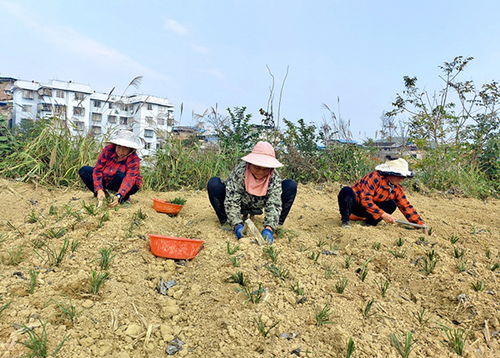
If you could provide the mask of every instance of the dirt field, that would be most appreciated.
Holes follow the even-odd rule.
[[[0,179],[0,358],[18,357],[30,351],[20,343],[29,338],[22,326],[35,327],[34,332],[40,335],[45,327],[50,352],[67,336],[58,357],[163,357],[167,346],[175,337],[185,343],[175,357],[345,357],[347,341],[352,337],[357,347],[352,357],[400,357],[388,338],[394,333],[400,336],[411,330],[415,343],[410,357],[455,357],[443,326],[467,331],[464,357],[494,357],[499,350],[499,269],[491,270],[499,260],[499,201],[410,194],[409,199],[433,230],[432,236],[425,236],[422,232],[384,224],[369,229],[355,223],[351,229],[340,229],[336,198],[339,186],[300,185],[297,199],[284,228],[289,230],[273,245],[278,253],[275,265],[260,247],[247,238],[239,242],[239,250],[231,256],[227,251],[228,242],[233,248],[237,243],[231,233],[221,230],[204,191],[160,193],[141,192],[134,196],[132,205],[109,211],[109,222],[101,210],[94,216],[82,207],[94,201],[90,192],[50,190]],[[206,240],[204,248],[194,260],[177,262],[155,257],[149,252],[148,233],[166,234]],[[91,271],[101,272],[99,250],[103,248],[112,248],[114,256],[108,269],[109,277],[97,294],[89,294]],[[177,218],[156,213],[152,208],[152,196],[171,200],[180,195],[188,201]],[[226,280],[239,271],[246,277],[249,297],[262,300],[257,303],[250,302],[242,287]],[[436,253],[437,262],[433,273],[426,274],[423,268],[431,249]],[[156,289],[161,279],[177,281],[164,296]],[[65,256],[56,258],[66,238],[69,246]],[[30,294],[30,270],[39,272]],[[348,281],[344,293],[337,293],[337,287],[343,278]],[[386,280],[390,283],[384,298],[380,288]],[[320,325],[316,317],[323,308],[326,313]],[[473,284],[479,289],[481,280],[484,284],[484,290],[474,291]],[[458,240],[454,245],[449,241],[454,235]],[[146,217],[137,214],[140,209]]]

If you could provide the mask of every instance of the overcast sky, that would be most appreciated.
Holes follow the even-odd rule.
[[[326,104],[338,111],[336,98],[340,98],[340,112],[343,118],[351,121],[351,129],[355,138],[373,137],[380,126],[380,117],[384,110],[389,110],[396,93],[402,90],[404,75],[416,76],[421,86],[431,91],[440,87],[438,65],[459,55],[476,57],[462,78],[474,80],[478,84],[500,78],[500,1],[426,1],[385,1],[211,0],[143,1],[94,0],[78,1],[0,0],[2,31],[0,53],[0,75],[44,82],[53,79],[68,80],[88,84],[97,91],[106,92],[116,86],[119,94],[136,75],[145,76],[138,92],[168,98],[176,107],[176,119],[179,120],[179,106],[185,104],[181,124],[192,124],[191,111],[200,113],[217,103],[219,108],[246,106],[256,122],[260,120],[258,108],[266,108],[271,81],[266,64],[275,76],[276,106],[281,84],[289,65],[289,73],[284,87],[280,116],[293,121],[303,117],[306,122],[320,123],[327,114],[322,105]]]

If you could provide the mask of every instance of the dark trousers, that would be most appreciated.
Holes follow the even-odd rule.
[[[224,206],[224,202],[226,193],[226,187],[219,177],[213,177],[208,182],[207,189],[210,202],[221,224],[226,223],[227,217]],[[278,224],[282,226],[289,213],[297,193],[297,183],[289,178],[282,181],[282,193],[281,197],[282,203],[282,208]],[[262,210],[256,209],[258,210],[242,210],[242,214],[262,214]]]
[[[355,193],[351,187],[343,187],[340,191],[338,195],[338,203],[342,222],[348,222],[350,214],[353,214],[357,216],[366,218],[366,224],[375,226],[383,219],[375,219],[372,215],[368,213],[364,207],[357,202]],[[395,211],[396,207],[396,203],[392,200],[380,202],[373,201],[377,206],[385,212],[391,214]]]
[[[90,166],[84,166],[79,169],[78,173],[80,177],[89,190],[93,192],[95,197],[97,195],[94,189],[93,178],[92,174],[94,168]],[[113,176],[112,181],[106,185],[104,185],[104,190],[108,189],[117,192],[119,189],[126,174],[118,173]],[[128,200],[130,196],[136,193],[139,189],[138,185],[134,185],[126,195],[120,201],[124,201]]]

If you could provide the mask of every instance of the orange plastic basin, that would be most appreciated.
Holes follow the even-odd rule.
[[[151,252],[156,256],[173,259],[192,259],[197,255],[205,241],[185,238],[181,238],[161,235],[149,234]]]
[[[180,212],[183,207],[183,205],[181,205],[173,204],[165,200],[154,198],[153,199],[153,208],[158,212],[165,213],[171,215],[176,215]]]

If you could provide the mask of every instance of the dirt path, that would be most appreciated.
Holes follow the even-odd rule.
[[[66,335],[59,357],[163,357],[168,343],[177,337],[185,343],[175,357],[344,357],[348,340],[352,337],[357,348],[352,357],[399,357],[389,341],[389,335],[411,331],[416,342],[411,357],[455,357],[442,326],[467,330],[465,357],[494,357],[494,351],[499,351],[499,296],[498,272],[491,269],[500,259],[498,201],[410,195],[410,200],[433,230],[432,236],[426,238],[421,232],[383,224],[371,229],[355,224],[348,230],[339,229],[336,199],[337,185],[309,185],[300,187],[298,197],[285,226],[288,231],[273,245],[278,253],[274,264],[261,248],[247,239],[242,240],[236,253],[228,254],[227,245],[234,247],[238,244],[231,234],[220,229],[204,191],[161,193],[141,192],[135,196],[133,205],[109,211],[109,221],[102,210],[93,216],[81,204],[94,202],[89,192],[50,190],[0,179],[0,280],[0,357],[18,357],[28,351],[19,342],[28,339],[21,326],[37,327],[34,332],[40,333],[44,324],[51,352]],[[157,233],[206,240],[204,248],[193,261],[177,262],[154,257],[149,251],[147,233]],[[103,248],[112,248],[114,257],[108,270],[109,277],[97,295],[89,293],[91,271],[101,272],[99,250]],[[153,212],[151,197],[172,199],[179,195],[188,200],[179,216],[173,218]],[[431,249],[438,255],[434,273],[426,274],[422,265]],[[156,291],[160,279],[177,281],[165,297]],[[247,281],[247,296],[244,287],[227,281],[228,277],[240,271]],[[33,293],[29,293],[30,270],[39,272]],[[57,256],[67,238],[68,251],[57,267]],[[348,284],[343,293],[336,292],[343,278]],[[471,286],[483,281],[485,289],[476,292]],[[383,298],[380,287],[386,281],[391,282]],[[259,303],[250,303],[248,297],[258,299],[259,284],[262,289]],[[316,317],[322,309],[325,324],[319,325]],[[453,235],[459,239],[454,245],[449,240]],[[366,306],[372,300],[371,310]]]

